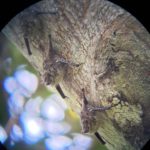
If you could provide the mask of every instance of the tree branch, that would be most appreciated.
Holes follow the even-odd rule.
[[[74,111],[80,114],[82,99],[82,89],[84,88],[89,105],[91,105],[96,108],[100,107],[107,108],[108,106],[112,106],[121,101],[121,103],[110,109],[103,112],[98,111],[94,112],[95,118],[94,122],[92,124],[92,133],[99,132],[106,141],[106,146],[111,150],[139,150],[147,141],[150,137],[150,132],[149,128],[150,124],[150,103],[149,99],[150,95],[150,78],[149,74],[150,70],[150,35],[145,29],[137,20],[124,10],[108,1],[104,0],[97,0],[93,1],[89,0],[77,0],[79,1],[64,0],[60,1],[56,0],[44,0],[23,11],[10,21],[7,26],[3,29],[3,33],[19,48],[22,53],[36,69],[40,74],[45,75],[44,79],[48,84],[55,85],[60,84],[65,95],[70,98],[68,102]],[[49,35],[51,35],[51,39],[49,42]],[[54,48],[49,48],[51,44]],[[118,97],[113,96],[118,94]]]

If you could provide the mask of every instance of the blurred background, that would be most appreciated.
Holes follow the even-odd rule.
[[[1,32],[0,34],[0,141],[10,150],[20,150],[20,148],[23,150],[70,150],[107,150],[105,146],[101,145],[97,139],[92,135],[86,135],[81,134],[81,130],[79,116],[70,109],[65,103],[58,93],[53,92],[48,90],[41,82],[38,74],[21,54],[17,48],[9,41],[6,38]]]

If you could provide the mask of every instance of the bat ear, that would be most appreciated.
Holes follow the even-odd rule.
[[[48,35],[49,45],[48,56],[52,56],[52,54],[54,51],[53,50],[52,39],[51,34]]]
[[[103,144],[103,145],[107,143],[102,139],[102,138],[98,132],[95,132],[95,135],[101,144]]]
[[[0,142],[0,150],[7,150],[4,145]]]
[[[25,36],[24,37],[25,44],[28,52],[28,55],[32,55],[32,54],[29,42],[28,38]]]

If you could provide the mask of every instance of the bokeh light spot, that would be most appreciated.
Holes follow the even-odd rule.
[[[67,150],[69,147],[70,146],[72,145],[72,139],[68,138],[70,137],[64,136],[55,136],[51,138],[45,140],[45,143],[47,150]]]
[[[23,129],[25,142],[29,144],[33,144],[37,142],[43,138],[44,136],[43,124],[43,120],[41,118],[32,116],[30,114],[23,112],[25,113],[21,114],[21,118],[20,119]]]
[[[8,100],[8,102],[9,112],[11,116],[15,116],[19,114],[21,112],[22,112],[25,101],[24,97],[17,91],[12,94],[10,96]]]
[[[69,124],[65,122],[55,122],[45,121],[45,125],[44,125],[46,133],[48,136],[56,135],[60,135],[61,134],[62,135],[68,133],[71,129],[71,128],[70,124]]]
[[[59,95],[57,94],[59,93],[55,94],[57,93],[51,95],[51,99],[56,102],[59,106],[65,110],[68,108],[65,101],[63,100],[65,99],[61,99],[63,98]]]
[[[0,139],[1,143],[4,143],[7,138],[7,134],[3,127],[1,125],[0,127]]]
[[[82,150],[83,147],[83,149],[87,149],[91,146],[93,141],[91,137],[87,136],[77,133],[74,133],[72,134],[74,138],[73,139],[74,144],[80,146]]]
[[[42,97],[39,96],[33,99],[30,99],[26,102],[25,107],[25,111],[31,114],[31,115],[35,115],[36,116],[40,115],[40,110],[41,104],[43,101]]]
[[[31,92],[32,93],[33,93],[37,90],[38,84],[38,78],[32,73],[26,70],[17,70],[14,75],[18,83],[27,90]]]
[[[17,142],[21,140],[22,140],[23,136],[23,134],[22,130],[18,125],[14,124],[11,131],[10,136],[13,141]]]
[[[48,119],[52,121],[59,121],[63,120],[65,116],[64,111],[56,102],[51,99],[51,96],[47,98],[43,103],[41,107],[41,114],[43,117]]]
[[[5,78],[5,79],[3,83],[4,89],[5,89],[7,93],[12,94],[18,87],[18,85],[14,77],[9,77]]]

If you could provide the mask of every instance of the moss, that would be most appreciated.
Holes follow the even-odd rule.
[[[117,106],[112,108],[112,109],[107,112],[108,116],[112,119],[115,120],[115,121],[120,128],[124,131],[128,130],[128,128],[133,126],[137,126],[142,123],[142,119],[141,117],[143,113],[142,108],[140,104],[132,105],[130,104],[129,106],[128,102],[123,102],[122,100],[122,103]]]
[[[131,143],[128,143],[124,136],[124,134],[117,129],[115,127],[113,124],[114,123],[110,121],[108,117],[107,117],[103,114],[104,115],[100,114],[99,113],[100,117],[99,115],[100,122],[99,120],[100,127],[98,131],[104,139],[106,142],[106,147],[110,150],[134,150],[134,148],[129,144]]]

